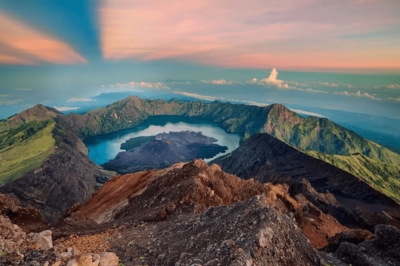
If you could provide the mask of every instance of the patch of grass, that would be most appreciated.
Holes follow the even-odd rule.
[[[3,250],[0,252],[0,258],[5,256],[7,253],[7,251]]]
[[[316,158],[320,159],[354,175],[360,178],[373,187],[394,200],[400,203],[400,166],[375,160],[361,154],[355,154],[347,156],[343,155],[336,155],[320,153],[313,151],[306,151],[307,154]]]
[[[55,121],[50,121],[45,127],[29,137],[4,148],[0,149],[0,185],[18,178],[21,177],[24,172],[35,168],[41,165],[44,159],[46,159],[50,154],[54,153],[55,141],[52,135],[52,131],[55,125]],[[24,134],[20,130],[17,134]]]

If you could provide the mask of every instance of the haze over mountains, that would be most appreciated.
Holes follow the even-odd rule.
[[[22,207],[35,207],[52,225],[43,224],[40,228],[51,227],[55,237],[65,237],[71,234],[94,235],[119,226],[118,232],[127,243],[112,242],[118,256],[133,263],[139,255],[126,249],[129,243],[128,239],[139,233],[137,226],[143,222],[149,223],[147,230],[156,231],[162,242],[158,244],[149,238],[149,249],[158,251],[147,252],[145,257],[148,262],[161,265],[175,261],[190,263],[194,257],[216,262],[234,256],[239,265],[249,259],[290,266],[298,255],[274,255],[269,239],[282,239],[281,246],[299,253],[304,264],[319,265],[325,260],[342,261],[345,255],[328,256],[314,249],[331,245],[331,237],[346,232],[358,240],[354,244],[367,243],[376,226],[384,224],[385,228],[400,228],[399,181],[400,155],[324,118],[310,117],[304,118],[279,103],[263,107],[219,102],[147,100],[132,96],[107,106],[90,111],[85,114],[63,114],[54,109],[38,105],[10,118],[0,121],[1,147],[0,153],[2,164],[0,192],[8,196]],[[217,124],[226,131],[241,134],[241,143],[238,149],[210,163],[211,167],[199,160],[189,163],[178,163],[159,171],[151,170],[122,176],[103,169],[91,160],[82,139],[97,135],[138,126],[150,116],[177,115],[203,118]],[[219,239],[232,240],[244,250],[243,255],[235,248],[227,250],[216,257],[203,248],[194,248],[202,241],[194,236],[201,232],[216,246],[222,245]],[[244,228],[245,220],[237,220],[236,225],[217,222],[245,215],[247,209],[253,210],[249,216],[255,223]],[[166,248],[162,243],[168,239],[178,239],[177,234],[194,239],[183,245],[173,241],[174,248]],[[217,238],[213,237],[216,232],[204,230],[210,226],[227,231]],[[171,223],[179,225],[175,235],[169,235],[165,230]],[[392,255],[382,256],[374,253],[373,257],[379,261],[396,260]],[[248,244],[253,233],[261,237],[255,248]],[[338,252],[350,252],[338,246],[331,248]],[[286,242],[285,232],[291,235],[294,242]],[[244,231],[241,236],[232,229],[236,226]],[[190,233],[181,228],[198,228]],[[267,231],[258,232],[264,226],[270,226]],[[192,254],[188,257],[182,256],[184,252]],[[9,215],[10,221],[19,222]],[[306,244],[304,236],[312,243]],[[141,240],[137,245],[146,245]],[[127,224],[137,225],[126,228]]]

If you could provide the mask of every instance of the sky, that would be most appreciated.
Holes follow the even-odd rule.
[[[318,0],[172,0],[168,1],[158,0],[85,0],[64,1],[58,0],[1,0],[0,5],[0,120],[39,103],[55,107],[63,111],[78,110],[102,93],[129,92],[145,97],[189,97],[206,100],[218,100],[262,105],[274,102],[363,113],[400,119],[400,0],[338,0],[334,1]]]

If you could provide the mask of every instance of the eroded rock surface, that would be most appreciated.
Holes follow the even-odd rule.
[[[371,231],[378,224],[388,224],[400,227],[400,207],[398,203],[373,188],[358,178],[330,164],[307,155],[268,134],[255,134],[243,143],[232,153],[218,158],[211,162],[220,165],[221,169],[229,173],[234,173],[240,177],[246,179],[253,178],[261,182],[273,182],[293,184],[292,196],[300,192],[310,201],[319,208],[327,211],[342,223],[354,226],[360,226]],[[308,180],[309,184],[296,182],[304,179]],[[314,192],[326,193],[323,197]]]
[[[188,219],[182,215],[175,218],[160,222],[156,226],[149,224],[149,229],[145,227],[143,231],[150,236],[143,242],[138,231],[142,228],[128,228],[121,231],[122,238],[116,239],[113,243],[118,249],[117,255],[128,265],[137,265],[141,262],[150,265],[293,265],[325,265],[318,252],[312,246],[297,225],[295,219],[291,216],[281,213],[271,206],[270,199],[264,195],[252,197],[246,202],[238,202],[231,206],[211,207],[201,214],[195,215]],[[129,239],[130,243],[126,244]]]

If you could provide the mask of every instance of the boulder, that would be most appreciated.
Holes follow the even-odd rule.
[[[115,253],[107,252],[103,252],[105,253],[100,254],[100,261],[99,266],[118,266],[119,264],[119,259]]]
[[[373,266],[362,252],[358,246],[354,244],[346,242],[342,242],[344,243],[341,243],[338,249],[335,253],[335,256],[342,261],[346,263],[350,264],[354,266]]]
[[[81,255],[77,256],[73,259],[72,259],[68,262],[67,266],[97,266],[99,265],[99,261],[92,261],[92,256],[88,254],[89,255]]]
[[[27,248],[29,242],[27,236],[23,230],[19,226],[12,223],[9,218],[2,215],[0,215],[0,250],[5,250],[9,252],[21,251]]]
[[[351,243],[357,245],[367,240],[373,239],[374,235],[374,234],[366,230],[358,229],[353,230],[341,232],[332,237],[328,240],[328,246],[324,247],[322,250],[326,252],[331,253],[335,252],[339,247],[341,243],[346,242]]]
[[[30,234],[31,238],[33,244],[37,245],[38,247],[42,249],[47,250],[53,247],[52,236],[52,231],[48,230],[46,230],[38,234],[34,234],[32,233]]]

